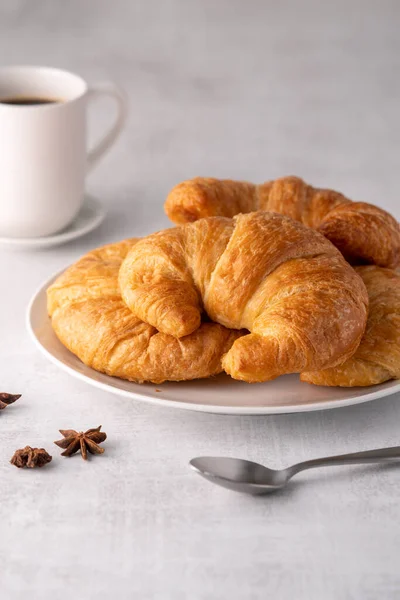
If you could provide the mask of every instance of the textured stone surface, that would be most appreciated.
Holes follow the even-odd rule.
[[[328,412],[270,417],[227,417],[168,410],[132,402],[95,390],[59,371],[36,351],[24,330],[26,302],[41,282],[92,247],[127,236],[146,233],[167,225],[160,206],[168,190],[175,182],[198,174],[263,180],[285,174],[299,174],[314,184],[336,187],[355,199],[377,202],[400,217],[398,174],[400,139],[399,123],[400,9],[397,1],[272,1],[108,0],[0,0],[0,63],[50,64],[78,71],[91,82],[112,78],[126,88],[132,105],[129,123],[117,146],[88,181],[88,188],[109,206],[109,216],[99,230],[74,243],[50,251],[26,252],[0,250],[0,388],[24,396],[0,415],[0,591],[2,600],[69,598],[96,599],[224,600],[228,598],[300,600],[369,600],[398,598],[400,584],[398,561],[400,467],[347,467],[303,473],[286,492],[263,499],[242,497],[211,486],[188,471],[187,460],[198,454],[238,455],[279,467],[314,456],[399,444],[400,396],[394,396],[368,404]],[[87,428],[101,424],[107,433],[106,454],[87,463],[78,458],[62,459],[52,441],[59,438],[57,428]],[[23,473],[7,464],[14,450],[27,444],[46,448],[55,458],[45,469]],[[109,105],[100,103],[93,109],[92,128],[101,129],[108,121]]]

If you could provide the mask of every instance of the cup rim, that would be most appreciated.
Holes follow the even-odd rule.
[[[75,82],[81,88],[79,93],[74,94],[72,97],[62,102],[62,105],[58,104],[47,104],[25,105],[11,104],[13,105],[1,104],[1,108],[32,110],[48,110],[58,108],[63,105],[69,104],[77,100],[86,94],[88,90],[88,85],[84,79],[79,75],[66,69],[44,65],[21,65],[12,65],[0,66],[0,78],[7,73],[16,72],[21,72],[26,71],[31,73],[38,72],[49,75],[54,74],[61,75],[69,78]]]

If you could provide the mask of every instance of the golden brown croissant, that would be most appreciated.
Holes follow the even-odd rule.
[[[246,328],[252,333],[238,339],[222,360],[223,369],[234,378],[252,382],[269,380],[286,373],[314,370],[342,363],[354,353],[360,342],[366,323],[368,297],[361,279],[332,244],[318,233],[282,215],[259,211],[231,219],[219,217],[203,219],[188,225],[159,232],[141,240],[132,248],[120,268],[119,279],[122,296],[126,303],[137,316],[165,333],[180,337],[195,331],[199,324],[203,307],[212,320],[233,329]]]
[[[365,333],[355,354],[342,365],[316,372],[302,373],[301,380],[319,385],[352,387],[357,386],[367,386],[377,384],[392,379],[400,379],[400,274],[395,271],[374,266],[355,267],[366,286],[369,297],[369,313]]]
[[[157,384],[167,379],[176,381],[206,377],[222,372],[221,358],[240,334],[213,323],[203,323],[197,331],[181,340],[158,332],[154,327],[140,321],[123,303],[118,286],[118,271],[123,259],[137,241],[133,239],[106,246],[90,252],[65,271],[48,290],[48,308],[54,331],[62,343],[86,364],[101,372],[133,381],[151,381]]]
[[[204,217],[213,216],[232,217],[239,213],[245,213],[257,210],[267,210],[287,215],[307,226],[318,230],[334,244],[351,263],[363,262],[394,268],[400,263],[400,227],[396,220],[384,210],[370,204],[359,202],[352,202],[340,193],[330,190],[314,188],[297,177],[285,177],[259,185],[243,182],[199,177],[179,184],[172,189],[165,203],[165,211],[169,218],[177,224],[192,222]]]

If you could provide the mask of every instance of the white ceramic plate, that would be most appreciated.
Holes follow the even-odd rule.
[[[95,387],[123,396],[164,406],[207,412],[226,414],[261,415],[309,411],[342,407],[369,401],[400,391],[400,382],[392,381],[379,385],[366,388],[334,388],[314,386],[300,381],[297,375],[283,376],[273,381],[260,384],[248,384],[236,381],[225,375],[207,379],[176,383],[152,384],[136,384],[100,373],[88,367],[64,347],[53,332],[46,308],[46,289],[55,280],[56,275],[39,289],[30,302],[27,314],[27,327],[36,344],[49,360],[72,375]]]
[[[57,246],[80,237],[90,232],[100,225],[104,219],[106,214],[106,210],[100,201],[90,196],[86,196],[81,209],[74,221],[65,229],[60,232],[50,236],[46,236],[35,238],[22,238],[0,237],[0,244],[12,247],[29,249],[50,247]]]

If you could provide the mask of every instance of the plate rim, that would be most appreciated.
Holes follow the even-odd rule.
[[[225,415],[250,416],[262,416],[311,412],[322,410],[328,410],[362,404],[398,393],[400,389],[400,381],[392,387],[373,390],[374,386],[368,386],[364,389],[371,390],[357,397],[315,402],[308,404],[304,404],[277,406],[224,406],[212,404],[198,404],[182,402],[163,398],[161,392],[159,397],[149,396],[136,391],[128,391],[94,379],[66,364],[59,359],[46,348],[37,337],[33,328],[32,319],[32,314],[35,304],[53,281],[67,269],[64,268],[51,276],[35,290],[28,303],[25,322],[28,333],[35,346],[50,362],[79,380],[98,389],[120,396],[167,408],[177,408],[190,411]],[[96,373],[98,372],[85,364],[86,368]],[[137,383],[129,382],[133,385],[141,386]]]

